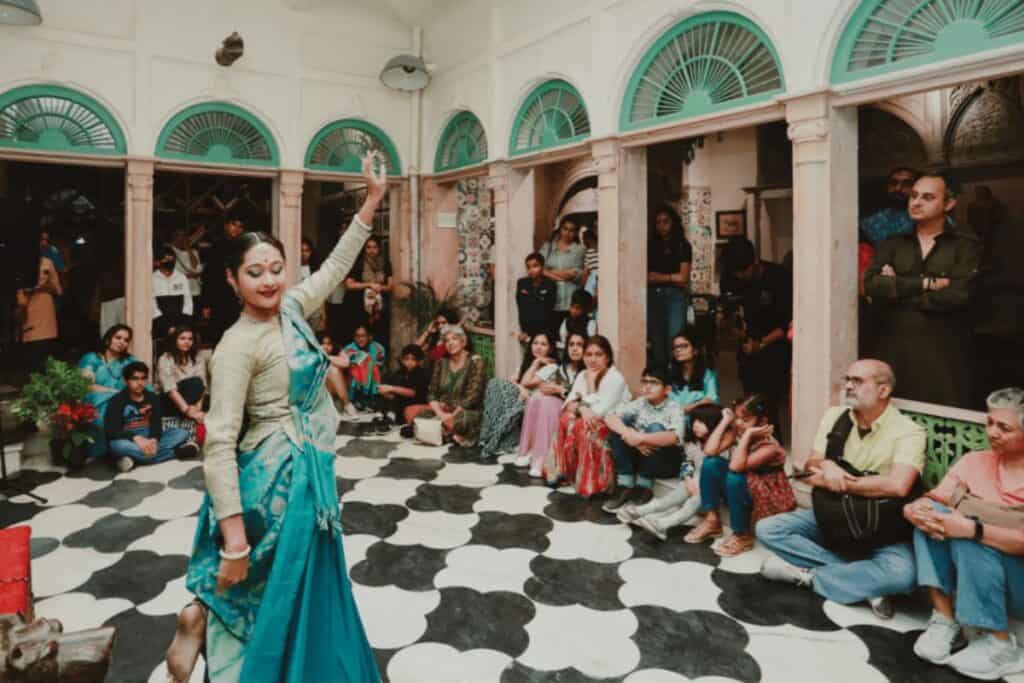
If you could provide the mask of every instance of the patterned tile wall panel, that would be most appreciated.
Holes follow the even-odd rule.
[[[694,293],[709,294],[714,293],[714,270],[715,244],[713,228],[713,216],[711,200],[711,191],[710,187],[683,186],[679,207],[678,206],[685,232],[693,251],[693,258],[691,270],[691,288]]]
[[[458,288],[463,301],[463,320],[472,325],[492,326],[491,315],[493,296],[493,282],[490,271],[490,265],[493,261],[494,237],[491,204],[491,193],[484,180],[479,178],[471,178],[457,181],[457,227],[459,239],[458,266]]]

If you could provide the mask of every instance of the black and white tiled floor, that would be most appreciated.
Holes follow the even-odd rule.
[[[458,461],[442,449],[413,444],[396,437],[359,436],[361,424],[345,422],[337,443],[336,475],[343,502],[346,556],[361,612],[385,679],[398,683],[513,683],[599,681],[634,683],[681,683],[685,681],[853,682],[939,683],[961,679],[950,670],[925,664],[912,656],[911,645],[926,615],[909,600],[891,622],[879,622],[866,607],[846,607],[826,602],[807,591],[766,582],[757,575],[760,551],[724,562],[707,547],[683,544],[680,529],[665,544],[616,522],[595,504],[535,484],[505,456],[497,465]],[[184,576],[202,494],[200,463],[174,461],[120,475],[96,462],[80,473],[27,472],[50,503],[41,507],[23,497],[0,503],[0,528],[26,522],[33,527],[33,571],[38,615],[60,618],[68,631],[113,623],[119,628],[110,682],[164,681],[162,656],[171,637],[177,610],[187,602]]]

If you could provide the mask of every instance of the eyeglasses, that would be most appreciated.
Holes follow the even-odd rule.
[[[641,381],[641,385],[648,386],[662,386],[665,384],[660,380],[652,378],[642,378]]]
[[[675,345],[671,348],[674,350],[686,350],[692,348],[692,346],[688,344],[678,344],[680,345]]]
[[[849,375],[844,375],[841,379],[843,385],[849,384],[853,386],[854,388],[858,388],[870,379],[866,378]]]

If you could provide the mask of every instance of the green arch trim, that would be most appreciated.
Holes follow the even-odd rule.
[[[476,115],[469,111],[460,111],[451,118],[442,132],[435,155],[434,171],[439,173],[478,164],[486,161],[488,154],[487,138],[482,124]]]
[[[695,117],[767,101],[786,90],[780,59],[771,41],[761,28],[747,18],[733,12],[717,11],[699,14],[683,20],[665,32],[644,54],[627,85],[620,116],[620,130],[631,130]]]
[[[64,153],[123,155],[127,150],[123,131],[111,113],[95,99],[83,93],[62,86],[39,84],[15,88],[0,95],[0,147]]]
[[[510,155],[520,155],[580,141],[590,136],[589,118],[583,98],[572,85],[562,79],[553,79],[540,84],[525,99],[516,116],[509,142]]]
[[[161,158],[195,162],[256,166],[278,166],[280,162],[278,147],[269,129],[256,117],[247,111],[231,103],[214,101],[197,104],[180,111],[165,125],[158,138],[155,155]]]
[[[1024,42],[1024,1],[1012,0],[862,0],[844,27],[832,61],[831,82],[835,84],[859,80],[978,53]]]
[[[388,174],[394,176],[401,175],[401,162],[395,146],[386,133],[378,127],[362,119],[343,119],[326,125],[316,134],[307,149],[304,166],[309,169],[343,173],[361,174],[363,155],[369,150],[381,152],[385,158]]]

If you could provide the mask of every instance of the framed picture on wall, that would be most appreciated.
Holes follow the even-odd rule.
[[[738,210],[717,211],[715,214],[716,234],[716,239],[723,240],[733,238],[743,238],[747,236],[746,215],[746,211],[742,209]]]

